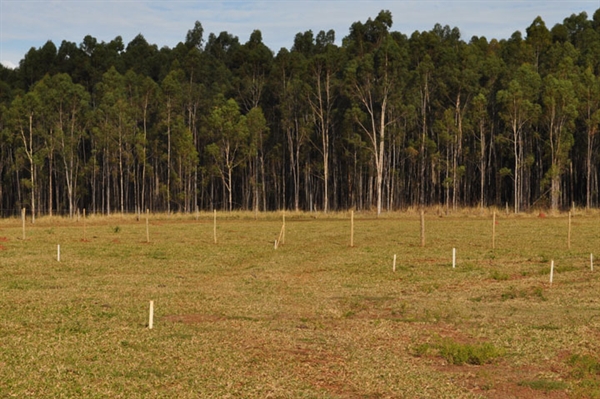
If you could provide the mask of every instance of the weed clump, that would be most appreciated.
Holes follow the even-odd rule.
[[[473,365],[480,365],[488,363],[503,355],[504,351],[500,348],[496,347],[490,343],[476,344],[461,344],[448,339],[441,341],[438,347],[440,356],[451,364],[458,365],[468,364]]]
[[[458,343],[450,339],[445,339],[434,345],[427,343],[421,344],[415,347],[413,352],[415,356],[422,357],[434,353],[443,358],[450,364],[455,365],[462,365],[466,364],[475,365],[481,365],[489,363],[495,359],[504,355],[504,350],[496,347],[490,343],[476,344],[466,344]]]
[[[569,359],[569,363],[573,368],[572,372],[572,376],[579,379],[593,377],[600,377],[600,362],[596,359],[589,355],[579,355],[575,354]]]
[[[573,397],[578,398],[600,398],[600,361],[597,359],[589,355],[582,355],[574,354],[569,359],[568,363],[572,368],[570,373],[572,378],[576,379],[575,386],[573,390]]]
[[[509,280],[509,275],[505,273],[495,270],[491,273],[491,277],[493,280],[500,281],[505,281]]]

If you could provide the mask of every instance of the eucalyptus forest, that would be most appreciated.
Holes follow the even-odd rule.
[[[380,212],[435,205],[447,208],[505,206],[517,213],[539,208],[558,210],[575,205],[591,209],[599,204],[600,50],[600,9],[590,19],[585,12],[569,16],[551,28],[539,17],[507,39],[461,38],[460,29],[436,24],[431,30],[406,34],[392,30],[392,14],[382,10],[376,17],[352,24],[338,46],[335,31],[301,32],[295,36],[292,47],[275,52],[264,44],[260,30],[255,30],[246,42],[227,32],[205,34],[200,21],[181,35],[183,41],[172,48],[149,44],[141,33],[126,45],[120,36],[106,43],[87,35],[79,44],[63,40],[59,47],[51,41],[28,51],[16,69],[0,68],[0,216],[17,215],[23,207],[32,215],[73,215],[81,208],[91,213],[190,212],[215,209],[264,211],[285,209],[323,212],[352,209]]]

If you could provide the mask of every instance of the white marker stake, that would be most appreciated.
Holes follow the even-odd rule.
[[[593,271],[593,255],[591,252],[590,257],[590,266],[592,273]]]
[[[554,260],[552,260],[551,263],[550,280],[550,284],[554,283],[553,282],[554,263]]]
[[[456,264],[456,248],[453,248],[452,257],[452,265],[453,269],[455,268]]]
[[[396,254],[394,254],[393,261],[393,272],[397,271],[396,270],[396,258],[397,258]]]
[[[149,329],[152,329],[153,327],[154,309],[154,303],[151,299],[150,303],[149,314],[149,324],[148,322]]]
[[[57,261],[60,262],[60,245],[57,245]]]

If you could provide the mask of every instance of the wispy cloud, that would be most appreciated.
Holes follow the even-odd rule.
[[[394,21],[393,29],[409,35],[416,30],[431,30],[436,23],[459,28],[465,41],[474,35],[492,38],[507,38],[516,30],[524,31],[538,15],[542,17],[549,28],[574,13],[587,12],[590,17],[600,6],[600,0],[547,1],[543,0],[377,0],[261,0],[229,1],[207,0],[202,1],[174,0],[0,0],[0,60],[17,64],[30,47],[39,47],[51,39],[58,47],[63,40],[79,43],[88,34],[102,41],[109,41],[120,35],[126,44],[141,32],[149,43],[172,47],[184,40],[187,31],[193,27],[196,20],[202,23],[206,35],[226,31],[246,41],[254,29],[261,30],[265,44],[276,52],[282,47],[291,48],[296,33],[308,30],[318,31],[334,29],[338,43],[347,34],[352,23],[373,18],[383,9],[391,10]]]

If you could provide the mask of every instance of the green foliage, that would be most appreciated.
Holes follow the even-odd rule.
[[[495,359],[504,355],[504,350],[489,343],[477,344],[464,344],[455,342],[450,339],[443,340],[436,346],[440,356],[445,359],[448,363],[456,365],[468,364],[475,365],[481,365],[492,362]]]
[[[579,379],[590,378],[597,379],[600,375],[600,361],[597,359],[589,355],[584,355],[574,354],[569,358],[568,363],[572,368],[571,372],[574,377]]]
[[[73,216],[78,206],[98,212],[135,211],[145,208],[182,212],[216,208],[336,210],[377,208],[378,214],[385,210],[444,203],[456,210],[461,206],[510,204],[517,213],[535,206],[550,206],[556,211],[576,203],[590,207],[599,202],[592,173],[597,162],[600,103],[598,12],[591,18],[585,13],[573,14],[550,30],[540,16],[507,39],[461,38],[460,28],[437,23],[431,30],[406,34],[394,30],[392,12],[382,9],[378,14],[352,24],[338,46],[334,30],[297,33],[291,48],[275,52],[264,44],[261,30],[255,29],[244,43],[228,32],[206,34],[198,20],[175,48],[158,48],[139,34],[126,45],[120,35],[105,43],[87,34],[79,44],[63,40],[59,48],[50,41],[28,51],[16,71],[0,68],[0,138],[0,182],[3,201],[2,210],[6,215],[28,203],[35,215],[66,212]]]
[[[509,280],[510,276],[506,273],[501,272],[497,270],[493,270],[491,274],[491,278],[497,281],[504,281]]]

